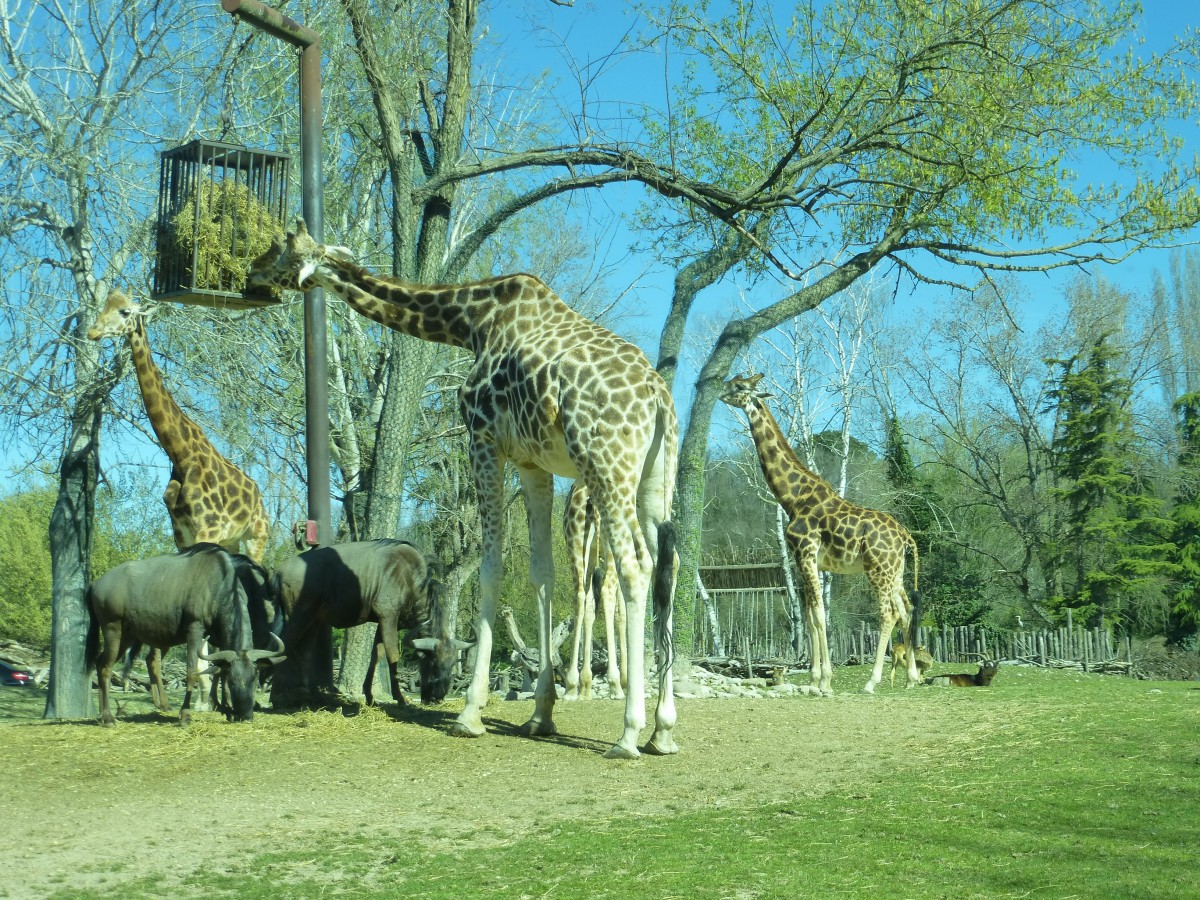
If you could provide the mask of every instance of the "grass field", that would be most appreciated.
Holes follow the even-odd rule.
[[[924,689],[857,695],[866,670],[839,669],[831,699],[680,701],[679,756],[620,764],[600,757],[620,729],[621,706],[613,702],[558,705],[556,738],[528,740],[513,733],[531,710],[530,702],[497,703],[487,709],[490,734],[476,741],[451,740],[445,732],[459,706],[257,716],[253,723],[233,726],[208,713],[186,730],[130,701],[118,728],[36,722],[41,707],[28,689],[2,689],[0,789],[14,841],[0,849],[0,897],[201,897],[794,898],[824,896],[879,898],[1200,898],[1200,684],[1135,681],[1004,666],[992,689]]]

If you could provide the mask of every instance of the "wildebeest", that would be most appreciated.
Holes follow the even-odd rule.
[[[397,669],[400,656],[398,630],[411,630],[406,642],[418,651],[422,703],[438,702],[446,697],[459,652],[472,645],[452,638],[447,608],[440,601],[438,587],[421,552],[409,542],[391,539],[378,539],[312,549],[282,563],[274,575],[274,593],[285,618],[283,633],[285,643],[296,651],[311,639],[316,626],[347,628],[370,622],[377,622],[376,649],[382,643],[388,662],[392,695],[401,705],[405,702],[400,689]],[[363,689],[367,704],[371,704],[377,652],[373,652]]]
[[[125,562],[90,583],[86,598],[91,615],[87,651],[94,656],[100,692],[100,722],[107,726],[114,724],[108,698],[112,669],[118,656],[138,642],[152,647],[148,661],[178,644],[187,644],[187,686],[180,718],[183,724],[190,719],[192,692],[198,683],[201,644],[207,639],[220,650],[202,658],[215,664],[229,691],[231,707],[227,713],[233,720],[248,720],[253,717],[254,693],[259,667],[284,660],[282,643],[275,637],[276,650],[255,650],[255,622],[259,623],[259,633],[265,635],[267,574],[252,560],[213,544],[199,544],[178,553]],[[163,711],[170,711],[157,665],[150,673],[153,701]],[[104,638],[104,647],[98,653],[100,633]]]

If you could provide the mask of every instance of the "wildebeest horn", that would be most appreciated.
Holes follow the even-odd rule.
[[[276,648],[271,650],[254,650],[248,651],[246,655],[248,660],[252,662],[267,661],[274,663],[284,660],[285,646],[280,637],[271,632],[270,637]]]
[[[435,638],[427,637],[419,637],[412,639],[411,644],[415,649],[425,651],[432,651],[437,649],[439,643]]]
[[[206,661],[221,663],[219,662],[232,663],[236,656],[235,651],[224,650],[211,654],[207,655],[202,652],[198,654],[198,657]]]

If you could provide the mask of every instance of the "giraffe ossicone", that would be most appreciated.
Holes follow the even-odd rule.
[[[803,583],[811,668],[810,692],[832,696],[832,675],[819,572],[865,573],[878,602],[881,635],[870,678],[862,691],[871,694],[880,682],[888,643],[897,622],[906,632],[906,644],[915,648],[920,615],[917,585],[919,564],[917,546],[909,531],[887,513],[859,506],[842,498],[828,482],[801,462],[764,401],[773,395],[758,388],[763,374],[738,376],[726,382],[720,400],[745,412],[766,481],[789,520],[784,534]],[[911,603],[903,587],[907,552],[913,556],[913,597]],[[906,688],[919,683],[915,653],[908,656]]]
[[[676,752],[671,606],[677,562],[670,518],[677,461],[678,423],[669,388],[640,349],[576,312],[534,275],[516,274],[454,285],[424,285],[378,276],[359,266],[344,249],[317,244],[301,219],[283,241],[278,241],[248,267],[247,291],[276,286],[291,291],[320,286],[371,320],[418,338],[467,349],[475,358],[459,395],[469,439],[469,456],[479,501],[484,546],[476,662],[464,707],[452,731],[462,737],[485,733],[481,712],[488,700],[493,631],[503,571],[503,480],[508,463],[517,467],[526,503],[531,543],[530,577],[537,597],[540,668],[533,714],[521,729],[529,735],[554,734],[555,681],[549,664],[554,567],[551,549],[553,477],[557,475],[583,481],[593,501],[624,600],[629,631],[624,729],[607,755],[616,758],[637,758],[639,733],[646,724],[644,650],[646,599],[653,585],[655,654],[658,685],[654,730],[643,751],[662,754]]]

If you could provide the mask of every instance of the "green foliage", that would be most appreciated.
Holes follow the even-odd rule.
[[[0,639],[9,639],[40,648],[50,647],[51,609],[51,566],[48,529],[57,494],[52,487],[38,487],[15,493],[0,499]],[[146,496],[147,485],[131,480],[100,488],[97,499],[96,533],[92,557],[93,578],[126,560],[172,551],[168,517],[159,500]],[[145,515],[146,508],[154,509],[155,515]]]
[[[1063,369],[1058,387],[1050,394],[1057,406],[1058,428],[1053,448],[1059,484],[1051,493],[1065,505],[1066,535],[1062,553],[1073,576],[1057,606],[1074,608],[1090,625],[1103,621],[1144,630],[1160,626],[1137,609],[1146,603],[1146,595],[1162,592],[1162,579],[1170,570],[1167,522],[1158,515],[1161,502],[1138,473],[1134,431],[1128,409],[1132,392],[1129,380],[1119,373],[1119,352],[1108,333],[1101,333],[1084,354],[1055,362]]]
[[[1172,614],[1168,635],[1173,642],[1194,645],[1200,628],[1200,394],[1192,393],[1180,397],[1174,404],[1179,416],[1180,453],[1179,458],[1179,485],[1171,513],[1173,549],[1172,560],[1175,566],[1174,577],[1171,590]]]
[[[168,222],[173,247],[185,260],[195,257],[197,269],[195,279],[197,288],[225,291],[239,291],[244,288],[247,265],[270,247],[272,237],[284,235],[283,226],[247,185],[227,179],[201,182],[198,194],[186,194],[175,216]],[[280,300],[283,294],[275,289],[273,299]]]
[[[56,500],[56,491],[49,486],[11,495],[0,499],[0,639],[7,639],[38,647],[48,647],[50,640],[51,610],[51,579],[48,531],[50,516]]]
[[[1171,221],[1193,223],[1198,217],[1195,162],[1165,133],[1164,122],[1187,117],[1197,106],[1197,89],[1174,58],[1122,55],[1140,17],[1137,3],[1069,0],[1052,3],[966,0],[933,4],[920,0],[797,3],[792,11],[742,0],[727,13],[709,0],[671,5],[669,14],[648,6],[643,14],[671,34],[671,50],[687,60],[668,119],[645,122],[653,145],[670,148],[672,168],[725,187],[734,195],[778,193],[803,210],[812,224],[846,246],[871,245],[902,224],[908,245],[959,263],[1014,234],[1036,242],[1057,228],[1086,233],[1102,244],[1113,239],[1097,222],[1112,222],[1120,231],[1155,233]],[[1075,167],[1092,154],[1102,154],[1128,170],[1126,186],[1084,183]]]

